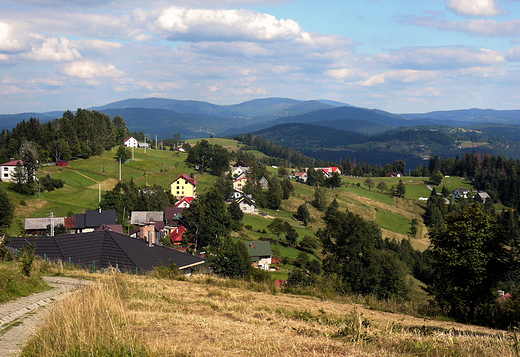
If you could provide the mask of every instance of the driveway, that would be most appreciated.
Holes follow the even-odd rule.
[[[92,283],[92,282],[82,279],[63,277],[44,277],[44,279],[53,289],[25,297],[0,305],[0,357],[14,356],[18,356],[29,339],[34,333],[43,319],[46,308],[56,302],[64,298],[77,289]]]

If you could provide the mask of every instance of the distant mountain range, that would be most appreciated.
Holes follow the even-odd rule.
[[[399,128],[423,125],[443,125],[457,127],[494,123],[520,125],[520,110],[505,110],[475,109],[433,112],[421,114],[394,114],[380,110],[355,107],[351,105],[328,100],[317,100],[305,101],[283,98],[264,98],[233,105],[217,105],[201,101],[178,100],[159,98],[148,98],[144,99],[128,99],[97,107],[87,108],[108,114],[112,117],[119,115],[123,117],[131,131],[142,131],[152,136],[157,135],[160,139],[171,138],[177,132],[185,139],[206,137],[212,134],[216,136],[228,136],[248,132],[254,132],[282,124],[301,123],[316,125],[336,130],[344,130],[371,135],[376,135]],[[40,113],[27,113],[0,115],[0,128],[10,130],[20,121],[35,117],[45,122],[62,116],[62,111]],[[507,135],[509,131],[503,127],[495,127],[496,135]]]

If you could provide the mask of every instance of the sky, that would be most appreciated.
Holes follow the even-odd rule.
[[[327,99],[362,107],[380,109],[395,113],[412,113],[473,108],[520,109],[520,0],[179,0],[1,0],[0,5],[0,114],[72,110],[97,106],[124,99],[158,97],[183,100],[199,100],[219,104],[234,104],[259,98],[282,97],[303,100]]]

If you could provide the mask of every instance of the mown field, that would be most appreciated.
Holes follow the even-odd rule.
[[[23,352],[22,356],[168,356],[406,356],[517,356],[517,332],[509,332],[413,316],[395,312],[381,312],[382,309],[392,310],[391,303],[377,302],[370,298],[345,297],[332,299],[286,294],[274,285],[222,279],[201,275],[178,280],[114,273],[98,274],[64,271],[63,267],[57,267],[58,272],[94,279],[98,284],[88,286],[55,306]]]

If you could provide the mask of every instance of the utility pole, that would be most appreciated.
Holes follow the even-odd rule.
[[[134,146],[132,146],[132,161],[134,161]]]
[[[99,189],[99,205],[101,201],[101,185],[100,181],[98,181]]]
[[[119,158],[119,181],[121,181],[121,158]]]
[[[51,209],[50,214],[50,235],[53,236],[54,236],[54,231],[53,216],[53,212]]]

